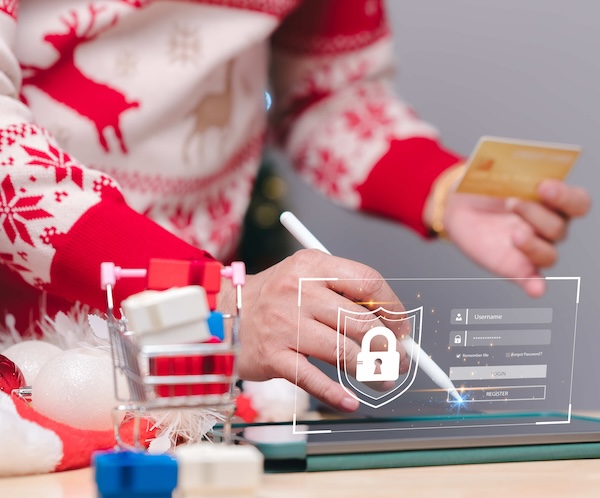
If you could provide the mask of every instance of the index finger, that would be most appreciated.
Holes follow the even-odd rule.
[[[390,319],[392,324],[391,328],[398,337],[406,334],[406,324],[398,320],[399,314],[403,313],[406,309],[396,294],[385,279],[376,270],[357,262],[329,255],[325,256],[329,268],[336,268],[335,277],[325,279],[320,283],[333,292],[331,302],[324,302],[322,295],[319,303],[313,303],[314,309],[319,311],[315,317],[335,330],[337,319],[337,312],[333,316],[328,310],[341,308],[352,311],[357,314],[361,314],[361,309],[367,314],[377,311],[379,316]],[[358,328],[352,336],[355,340],[357,335],[361,337],[367,331]],[[375,325],[371,324],[368,328]],[[389,324],[385,325],[390,328]]]
[[[591,198],[587,190],[581,187],[570,186],[561,181],[553,179],[547,179],[540,183],[538,190],[544,204],[560,212],[569,217],[575,217],[584,216],[589,210],[591,206]]]
[[[372,268],[357,262],[333,256],[324,256],[334,261],[327,261],[328,273],[331,274],[331,268],[335,268],[335,272],[331,279],[326,281],[327,287],[348,299],[371,310],[375,309],[381,306],[391,311],[405,311],[404,307],[395,293],[381,274]]]

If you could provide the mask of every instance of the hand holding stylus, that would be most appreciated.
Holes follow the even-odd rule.
[[[338,364],[337,315],[330,310],[339,308],[364,313],[365,309],[359,302],[388,302],[390,309],[404,310],[395,294],[378,272],[364,264],[327,254],[323,250],[303,249],[256,275],[249,275],[244,288],[240,330],[241,350],[238,360],[239,374],[242,379],[259,381],[274,378],[284,378],[302,388],[321,401],[343,411],[354,411],[360,403],[340,385],[307,360],[308,356],[321,360],[334,366]],[[339,352],[342,367],[346,366],[350,375],[354,375],[362,337],[371,326],[357,322],[345,330],[351,340],[346,342],[346,349]],[[233,309],[234,293],[225,289],[219,295],[218,309],[225,310]],[[403,352],[400,363],[400,372],[407,372],[411,360]],[[298,302],[298,286],[301,279],[316,279],[302,286],[302,306]],[[324,281],[323,277],[338,277],[338,282]],[[298,334],[298,323],[302,324],[301,335]]]
[[[439,387],[448,391],[451,396],[457,401],[462,402],[462,399],[451,380],[445,373],[420,347],[408,334],[400,341],[406,351],[417,364],[420,362],[420,366]],[[286,211],[280,217],[280,221],[297,240],[306,248],[310,248],[317,249],[326,253],[331,254],[323,245],[297,218],[293,213]]]

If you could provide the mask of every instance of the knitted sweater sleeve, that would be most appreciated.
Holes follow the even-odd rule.
[[[61,148],[49,133],[37,125],[29,109],[19,98],[22,72],[13,50],[16,38],[18,1],[2,2],[0,9],[0,264],[0,275],[9,275],[8,281],[14,282],[17,275],[34,290],[41,290],[68,301],[77,301],[102,309],[105,304],[99,281],[101,261],[111,261],[122,267],[147,267],[149,258],[212,259],[208,254],[182,241],[128,206],[115,182],[106,175],[88,168]],[[132,281],[116,287],[116,301],[144,287]],[[6,281],[0,283],[0,296],[11,291]]]
[[[364,210],[398,220],[424,235],[427,231],[422,221],[422,211],[432,183],[443,170],[459,161],[459,156],[440,145],[436,129],[419,119],[415,112],[395,95],[392,84],[393,68],[392,42],[385,16],[383,0],[306,0],[282,25],[273,37],[274,54],[272,69],[275,109],[273,120],[276,139],[284,146],[301,176],[335,201],[352,208]]]

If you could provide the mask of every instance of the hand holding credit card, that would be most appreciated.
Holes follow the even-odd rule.
[[[549,143],[484,136],[480,139],[468,161],[466,170],[456,190],[461,193],[469,193],[500,197],[516,197],[532,200],[539,200],[537,189],[540,182],[549,178],[563,181],[581,153],[581,146],[575,145]]]

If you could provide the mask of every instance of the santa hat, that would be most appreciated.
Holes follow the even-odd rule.
[[[0,391],[0,439],[3,443],[0,447],[0,476],[9,476],[51,472],[75,469],[89,466],[93,453],[100,450],[106,450],[116,446],[114,430],[99,431],[78,429],[51,419],[34,410],[24,399],[16,395],[10,396]],[[125,440],[132,441],[132,420],[122,423],[121,434]],[[153,431],[145,431],[141,440],[147,440],[153,437]],[[148,424],[142,424],[143,429]]]

